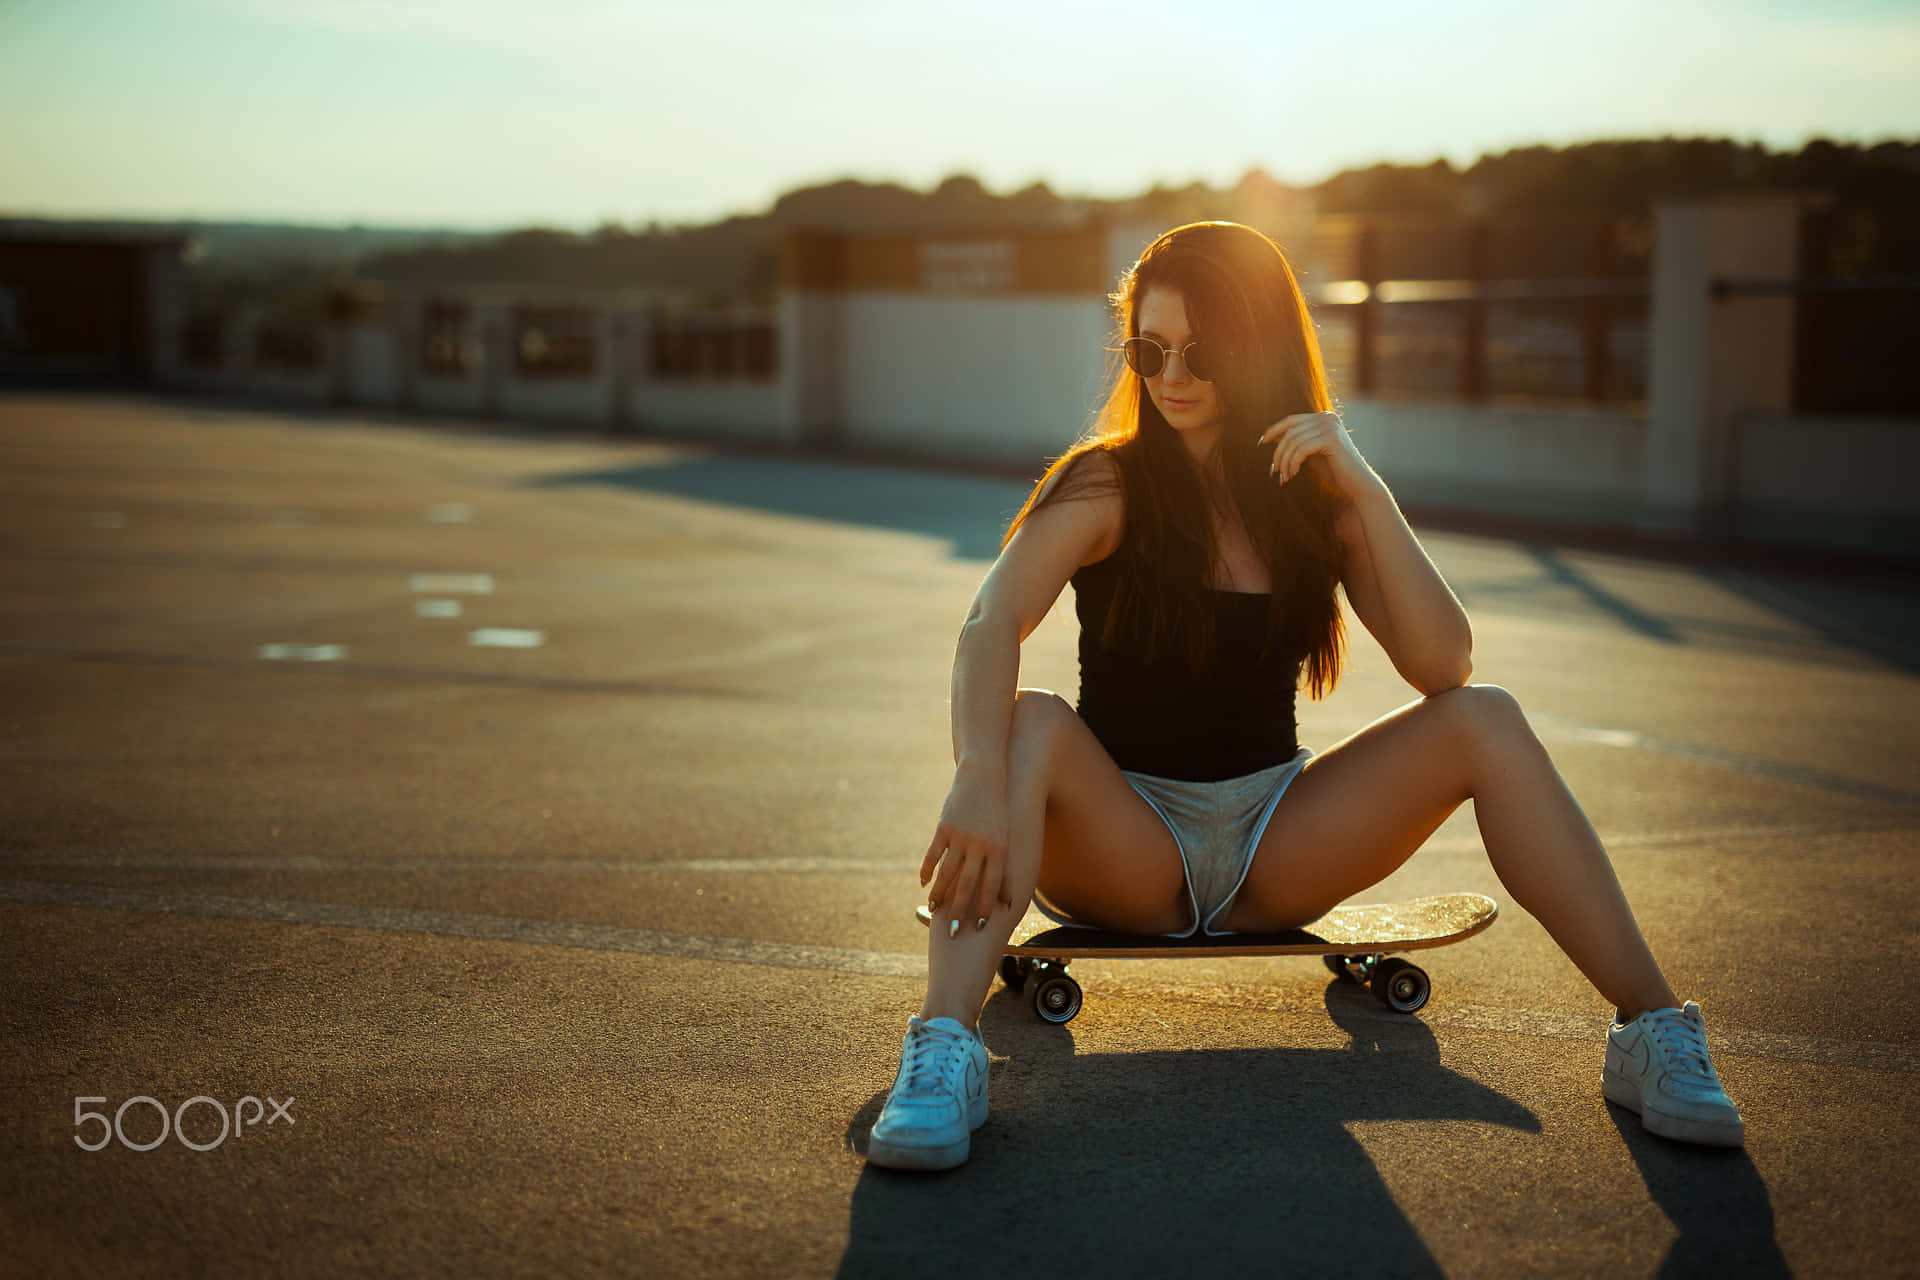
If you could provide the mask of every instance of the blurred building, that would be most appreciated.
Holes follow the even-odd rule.
[[[0,382],[49,384],[142,386],[169,381],[180,352],[180,335],[188,310],[187,238],[179,235],[63,231],[57,224],[0,222]]]
[[[1920,559],[1920,409],[1911,378],[1880,367],[1910,346],[1911,330],[1870,349],[1846,343],[1851,365],[1827,364],[1841,311],[1880,297],[1897,317],[1920,296],[1911,278],[1836,276],[1820,253],[1820,202],[1786,194],[1667,203],[1632,227],[1603,221],[1394,227],[1364,220],[1321,218],[1282,238],[1306,282],[1343,416],[1367,456],[1406,502],[1498,516],[1599,525],[1692,538],[1845,549]],[[597,424],[620,430],[1031,466],[1063,452],[1090,423],[1118,366],[1108,293],[1156,229],[1091,223],[1080,227],[877,235],[793,233],[784,244],[774,305],[703,309],[648,295],[571,294],[555,289],[338,288],[320,320],[296,323],[254,312],[180,322],[177,243],[72,251],[50,243],[0,262],[33,261],[0,298],[0,333],[11,333],[20,367],[104,369],[186,388],[374,408]],[[63,302],[60,280],[92,281]]]

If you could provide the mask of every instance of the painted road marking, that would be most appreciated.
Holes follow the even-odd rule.
[[[1544,740],[1586,743],[1662,754],[1731,769],[1797,785],[1905,807],[1920,807],[1920,796],[1900,788],[1851,778],[1811,768],[1654,737],[1634,731],[1592,725],[1571,718],[1545,713],[1529,713],[1528,718]]]
[[[0,898],[26,904],[63,905],[429,934],[791,968],[906,977],[924,975],[924,956],[896,955],[844,948],[760,942],[748,939],[706,937],[611,926],[406,909],[159,892],[27,882],[0,882]]]
[[[489,595],[494,592],[494,580],[491,575],[483,573],[417,573],[410,576],[410,590],[417,594],[466,594]]]
[[[361,859],[285,854],[185,855],[151,852],[19,852],[6,856],[12,867],[205,871],[271,871],[370,874],[409,874],[443,872],[519,874],[650,874],[661,873],[785,875],[840,874],[917,875],[918,855],[872,858],[781,856],[729,858],[633,859],[557,859],[448,857],[385,859]],[[1720,826],[1689,831],[1624,832],[1603,837],[1608,849],[1654,848],[1842,836],[1861,839],[1912,833],[1915,828],[1875,826],[1860,829],[1777,824]],[[1478,836],[1430,840],[1421,851],[1480,852]]]
[[[461,616],[464,607],[460,601],[448,599],[424,599],[415,601],[414,611],[416,616],[426,618],[455,618]]]
[[[261,659],[274,660],[319,662],[338,661],[344,659],[347,653],[347,646],[336,644],[319,644],[271,643],[261,645],[258,652]]]
[[[836,634],[875,634],[874,626],[813,633],[785,634],[733,652],[669,660],[632,670],[615,679],[446,670],[428,667],[359,664],[347,669],[363,677],[543,688],[564,691],[616,692],[699,698],[767,697],[726,688],[654,683],[662,678],[772,660],[805,650]],[[1545,741],[1580,741],[1582,733],[1605,733],[1606,739],[1584,738],[1625,747],[1630,736],[1632,749],[1669,754],[1796,785],[1851,796],[1909,810],[1920,809],[1920,792],[1809,768],[1649,737],[1628,730],[1608,730],[1536,712],[1528,716]],[[80,661],[218,668],[232,661],[185,653],[8,643],[0,640],[0,654]],[[887,629],[904,631],[912,624],[899,622]]]
[[[430,506],[427,510],[427,520],[432,523],[441,524],[460,524],[469,523],[472,518],[472,508],[465,503],[442,503]]]
[[[127,527],[127,518],[124,513],[107,511],[91,513],[90,522],[92,527],[100,529],[121,529]]]
[[[73,869],[106,868],[199,871],[278,871],[410,874],[437,872],[527,874],[751,873],[756,874],[884,874],[904,877],[917,874],[917,859],[874,859],[779,857],[731,859],[703,858],[650,861],[602,859],[434,858],[363,860],[296,855],[177,855],[142,853],[74,853],[45,855],[25,853],[7,855],[7,865]]]
[[[228,897],[25,881],[0,881],[0,899],[27,905],[66,906],[422,934],[772,967],[912,979],[925,978],[925,956],[697,935],[600,925],[386,907]],[[1713,1038],[1720,1055],[1745,1055],[1920,1075],[1920,1046],[1717,1028]],[[1605,1017],[1471,1005],[1436,1009],[1430,1004],[1420,1017],[1428,1025],[1596,1044],[1604,1030]],[[1173,993],[1183,1000],[1236,1005],[1242,1002],[1182,987]],[[1402,1025],[1404,1016],[1381,1010],[1355,1010],[1354,1017],[1389,1025]],[[1150,984],[1120,980],[1108,988],[1146,990]]]
[[[469,633],[469,644],[481,647],[521,648],[537,648],[544,644],[544,631],[494,627],[477,629]]]

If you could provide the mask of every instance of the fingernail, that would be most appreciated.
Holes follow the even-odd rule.
[[[960,926],[960,921],[956,918],[950,921],[949,935],[950,939],[957,939]]]
[[[988,917],[983,916],[976,919],[976,931],[983,931],[988,923]]]

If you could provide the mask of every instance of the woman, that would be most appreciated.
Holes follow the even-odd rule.
[[[1254,932],[1298,927],[1391,874],[1469,797],[1493,868],[1514,900],[1538,919],[1617,1012],[1604,1054],[1603,1091],[1657,1133],[1682,1140],[1740,1146],[1744,1127],[1711,1066],[1698,1005],[1681,1006],[1646,946],[1600,842],[1510,694],[1471,684],[1469,620],[1334,412],[1304,299],[1278,246],[1248,227],[1212,221],[1171,230],[1147,249],[1116,293],[1125,363],[1092,433],[1051,467],[1011,526],[962,628],[951,685],[955,776],[920,873],[934,913],[925,1004],[909,1024],[898,1078],[869,1140],[869,1160],[898,1168],[949,1168],[962,1162],[987,1112],[987,1057],[975,1024],[1005,943],[1031,899],[1055,916],[1137,933]],[[1344,641],[1335,585],[1420,698],[1315,757],[1295,741],[1294,686],[1323,697],[1337,681]],[[1016,688],[1020,646],[1071,579],[1076,589],[1082,680],[1078,709],[1048,691]]]

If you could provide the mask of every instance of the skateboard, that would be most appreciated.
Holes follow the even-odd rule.
[[[1179,939],[1057,924],[1032,911],[1012,933],[999,967],[1000,978],[1011,991],[1027,994],[1038,1017],[1055,1024],[1066,1024],[1080,1012],[1084,992],[1068,970],[1073,959],[1226,957],[1235,956],[1320,955],[1334,976],[1365,985],[1384,1007],[1408,1015],[1427,1004],[1432,984],[1423,969],[1389,954],[1429,949],[1462,941],[1487,929],[1498,915],[1498,903],[1480,894],[1459,892],[1392,903],[1347,905],[1336,908],[1302,928],[1282,932]],[[931,911],[924,904],[915,911],[921,925],[932,925]]]

